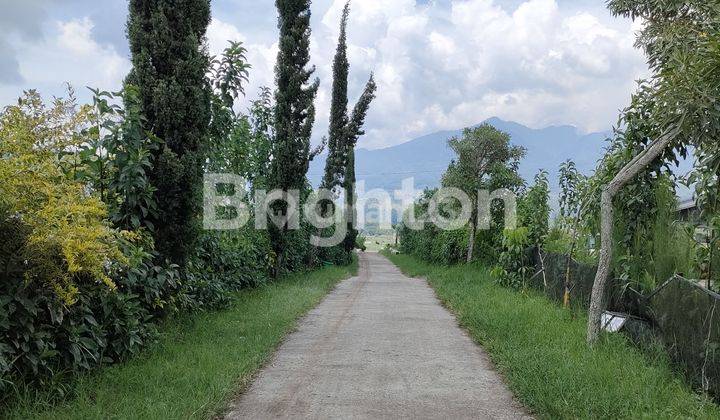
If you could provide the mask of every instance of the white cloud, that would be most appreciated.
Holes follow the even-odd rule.
[[[493,0],[456,0],[446,4],[434,2],[426,7],[416,7],[410,1],[355,3],[351,12],[350,41],[355,49],[371,48],[378,53],[373,57],[363,57],[363,68],[375,69],[379,87],[377,99],[368,121],[376,129],[363,140],[365,145],[375,147],[395,143],[433,130],[452,129],[476,123],[495,115],[533,126],[552,124],[574,124],[587,131],[607,129],[615,122],[618,109],[626,104],[637,77],[647,71],[642,53],[633,48],[633,30],[637,29],[631,22],[614,18],[607,12],[567,10],[553,0],[529,0],[510,10]],[[336,0],[321,20],[327,28],[339,17],[338,11],[344,2]],[[332,59],[329,54],[318,59]]]
[[[209,50],[211,55],[219,55],[228,45],[229,41],[238,42],[236,41],[246,42],[246,39],[234,25],[224,22],[217,18],[213,18],[207,30],[206,36],[207,38]]]
[[[88,17],[79,19],[55,22],[52,34],[39,42],[21,44],[18,55],[20,71],[24,79],[23,88],[37,88],[44,94],[62,94],[63,83],[68,82],[80,91],[87,86],[114,89],[121,87],[122,81],[131,68],[128,59],[119,55],[112,46],[99,44],[92,38],[93,23]]]
[[[371,71],[375,73],[379,92],[368,116],[366,135],[360,142],[361,147],[382,147],[437,130],[459,128],[495,116],[538,127],[549,124],[574,124],[587,131],[605,129],[615,122],[618,110],[627,104],[635,80],[648,72],[641,52],[633,48],[634,34],[643,24],[612,17],[609,12],[583,2],[559,2],[555,0],[443,0],[416,6],[416,0],[359,0],[352,3],[348,31],[350,70],[350,104],[358,97]],[[0,75],[0,100],[9,104],[21,89],[35,87],[49,94],[60,93],[63,81],[69,81],[79,88],[86,85],[116,89],[129,69],[129,61],[109,44],[100,43],[95,35],[94,21],[81,15],[54,24],[45,22],[44,37],[6,39],[8,49],[15,51],[21,78]],[[273,86],[277,44],[276,12],[271,1],[265,7],[252,0],[217,0],[213,2],[213,20],[207,32],[209,50],[213,55],[222,52],[228,40],[243,41],[252,67],[247,99],[239,106],[244,109],[261,86]],[[318,111],[314,136],[316,142],[326,133],[332,74],[331,65],[336,46],[340,16],[346,0],[314,0],[313,6],[311,60],[322,83],[316,104]],[[241,16],[236,13],[239,9],[248,10]]]
[[[92,30],[94,25],[88,17],[79,20],[75,20],[67,22],[59,22],[58,27],[60,33],[57,40],[58,44],[65,49],[77,55],[82,55],[86,56],[94,53],[98,53],[101,48],[91,37]]]

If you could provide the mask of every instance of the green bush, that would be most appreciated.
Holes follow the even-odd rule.
[[[502,250],[499,257],[498,262],[491,272],[493,276],[501,285],[518,289],[526,287],[529,276],[532,271],[531,261],[526,256],[526,251],[531,245],[531,235],[528,228],[523,227],[512,230],[508,229],[504,231],[502,245]]]
[[[224,307],[229,302],[230,293],[246,287],[253,287],[265,282],[270,276],[271,262],[268,256],[271,250],[269,240],[265,232],[248,229],[232,232],[205,232],[200,238],[194,255],[185,271],[183,282],[179,295],[185,310],[214,309]]]
[[[405,253],[414,255],[426,261],[444,265],[450,265],[462,263],[466,260],[468,233],[467,229],[461,229],[449,231],[445,231],[432,226],[426,226],[424,229],[415,231],[410,229],[404,225],[399,226],[400,250]]]
[[[119,241],[127,263],[115,263],[110,270],[116,289],[98,288],[93,282],[80,282],[75,305],[65,305],[50,290],[22,280],[23,266],[6,258],[9,249],[23,244],[28,230],[14,219],[1,218],[0,236],[9,239],[2,245],[3,265],[7,264],[14,277],[0,283],[0,302],[7,310],[0,313],[0,387],[5,392],[15,384],[30,387],[55,387],[59,395],[63,394],[62,377],[134,357],[145,345],[154,340],[157,321],[175,313],[220,308],[229,302],[231,292],[263,283],[268,278],[272,261],[268,258],[270,245],[264,232],[250,230],[231,233],[207,233],[201,240],[192,262],[182,269],[174,265],[156,265],[159,256],[152,250],[152,240],[146,235],[128,234],[129,238]]]
[[[68,305],[50,290],[37,283],[23,281],[24,271],[16,266],[8,278],[0,284],[0,301],[4,310],[0,317],[0,388],[11,389],[14,384],[36,387],[55,386],[62,396],[59,378],[71,374],[89,370],[104,364],[113,363],[134,355],[154,337],[155,329],[154,321],[173,305],[172,292],[177,286],[178,273],[176,267],[163,268],[153,265],[154,255],[144,252],[140,246],[130,241],[122,241],[122,247],[128,258],[128,263],[115,263],[111,269],[115,290],[99,287],[91,281],[78,281],[77,299],[73,305]],[[7,246],[25,246],[28,230],[18,223],[6,220],[0,224],[0,236],[11,238],[3,247],[3,262],[12,261],[8,259]]]

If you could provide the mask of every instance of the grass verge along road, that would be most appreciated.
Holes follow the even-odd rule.
[[[651,358],[637,350],[622,335],[608,335],[592,350],[585,343],[587,317],[567,311],[535,292],[521,293],[496,285],[486,269],[473,265],[446,267],[433,266],[407,255],[387,255],[406,275],[426,278],[444,304],[455,313],[460,324],[487,351],[517,397],[540,418],[720,418],[720,408],[692,391],[671,369],[667,360],[659,353],[657,357]]]

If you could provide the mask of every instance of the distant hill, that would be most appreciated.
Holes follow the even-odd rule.
[[[415,189],[431,188],[439,186],[441,177],[455,154],[447,146],[447,139],[461,134],[461,130],[436,132],[392,147],[376,150],[358,149],[356,153],[356,171],[358,180],[366,180],[366,191],[377,188],[393,191],[400,188],[402,180],[409,177],[415,177]],[[532,129],[517,123],[492,118],[486,121],[498,129],[511,135],[511,143],[527,148],[527,155],[520,165],[520,173],[529,183],[540,169],[549,171],[552,191],[557,191],[558,169],[561,163],[568,159],[574,160],[580,171],[589,175],[595,168],[598,160],[602,157],[605,140],[611,132],[596,133],[583,135],[573,126],[553,126],[541,129]],[[326,155],[320,155],[311,165],[309,173],[310,180],[314,186],[318,186],[322,177]]]

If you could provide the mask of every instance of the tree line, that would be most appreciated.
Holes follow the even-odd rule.
[[[0,113],[0,226],[0,266],[4,272],[0,288],[0,342],[0,390],[16,389],[19,385],[63,389],[60,373],[85,371],[133,356],[156,337],[158,321],[179,313],[223,307],[229,303],[235,290],[260,284],[285,273],[350,262],[358,232],[350,229],[342,245],[331,248],[311,247],[309,237],[316,232],[305,219],[296,232],[279,225],[265,232],[248,228],[225,232],[201,230],[203,175],[209,172],[227,172],[243,176],[251,189],[299,190],[304,201],[312,191],[306,175],[310,161],[326,147],[310,147],[316,111],[314,101],[320,83],[310,62],[310,0],[277,0],[279,43],[274,89],[263,87],[246,112],[237,111],[238,100],[243,97],[251,71],[242,42],[230,42],[222,54],[214,58],[207,53],[206,32],[211,19],[210,0],[130,0],[127,27],[132,66],[119,93],[93,89],[93,103],[80,104],[71,87],[66,98],[45,102],[37,91],[30,91]],[[333,70],[332,102],[325,187],[344,192],[348,204],[353,201],[354,151],[377,87],[371,76],[354,109],[348,110],[347,24],[350,11],[349,2],[344,9]],[[285,204],[277,200],[271,210],[283,213]],[[217,185],[218,192],[232,195],[227,186]],[[352,227],[352,214],[343,216]],[[225,218],[237,217],[228,209]]]

